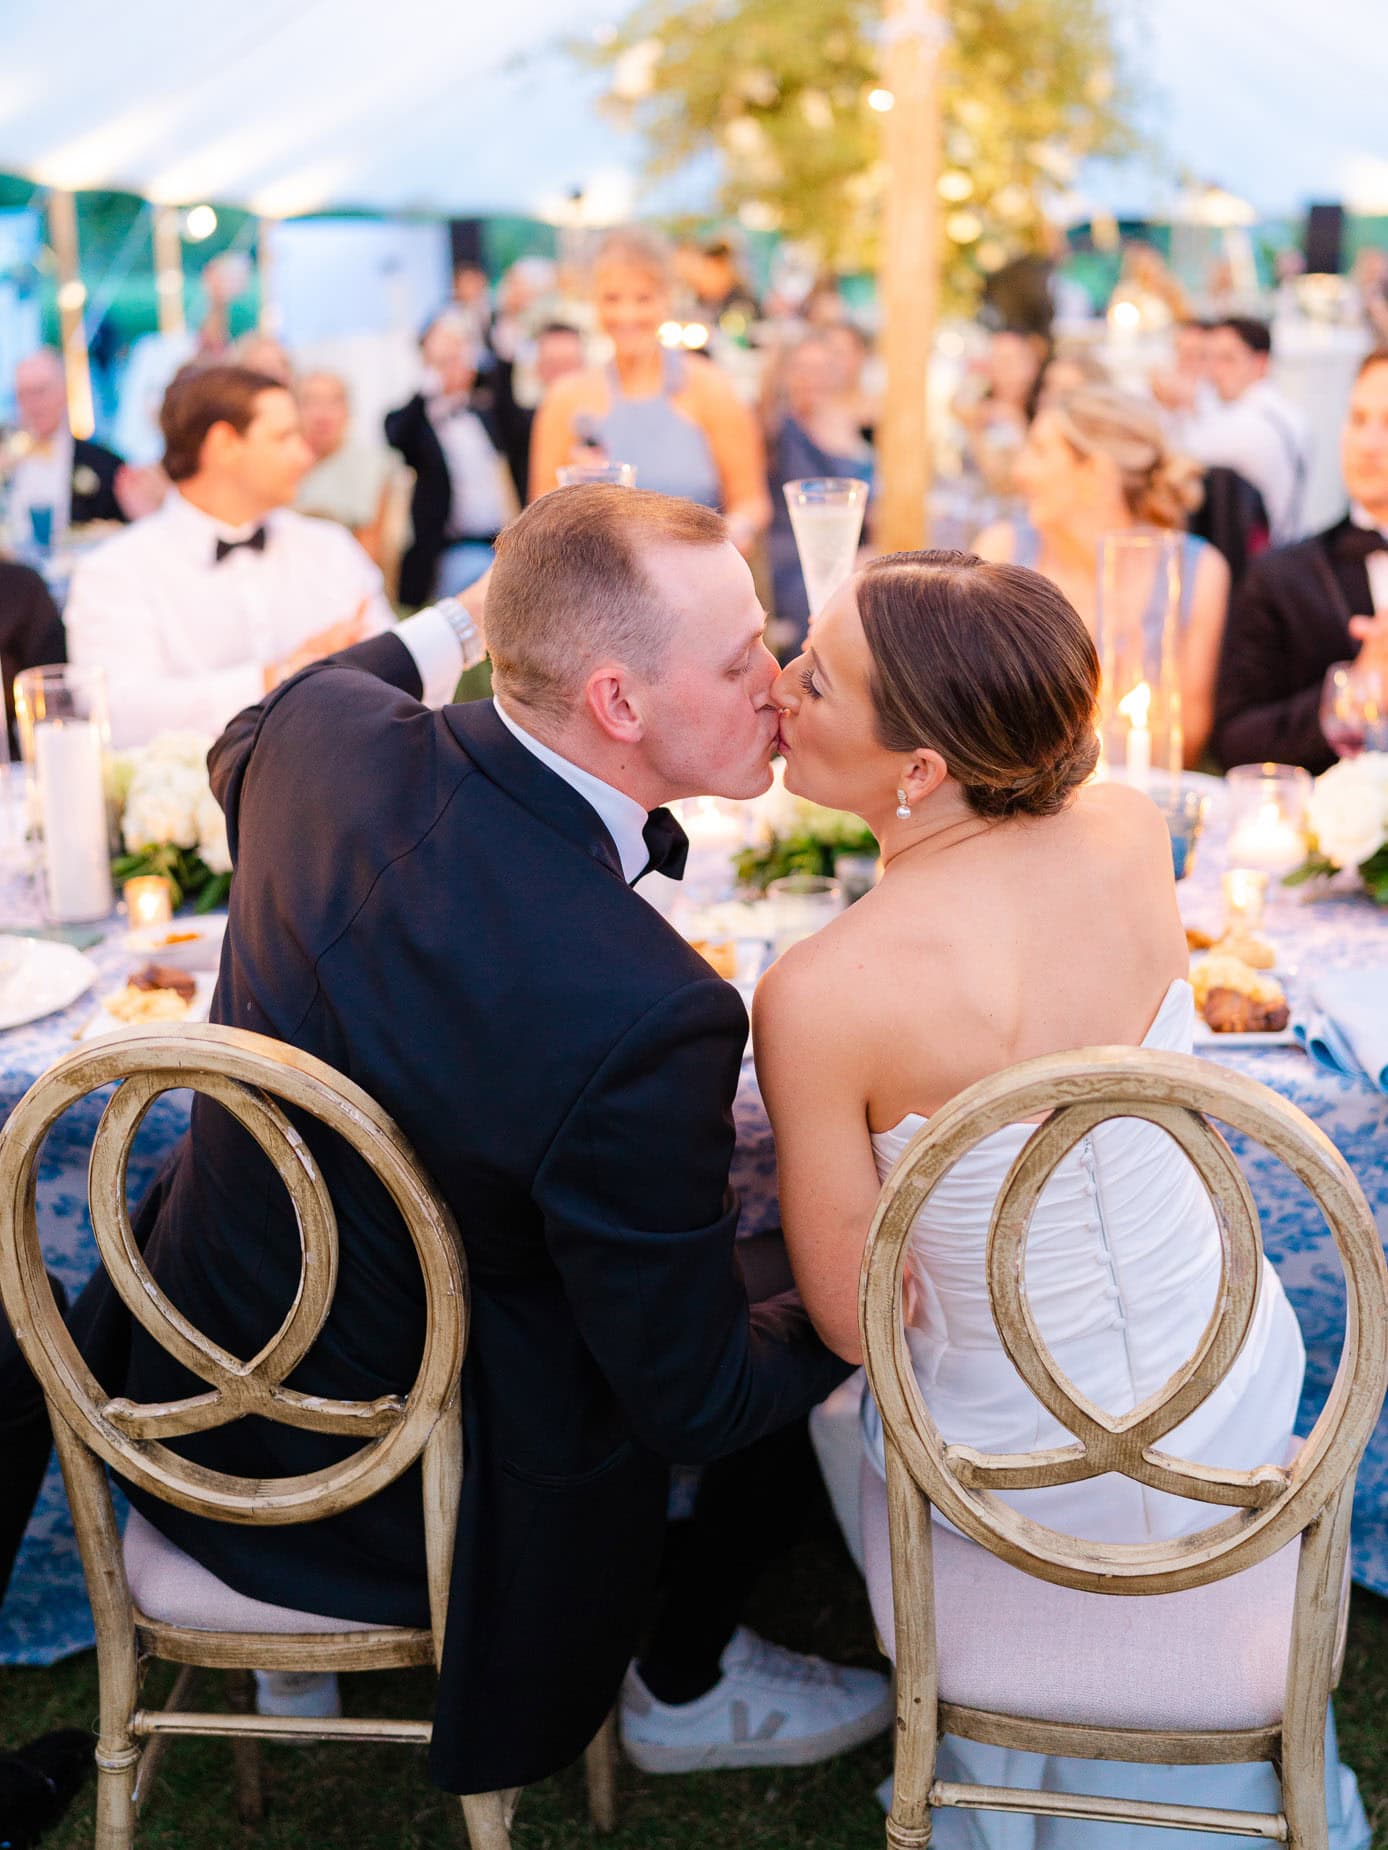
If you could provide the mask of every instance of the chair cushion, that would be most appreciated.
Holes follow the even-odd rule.
[[[1135,1597],[1082,1593],[1024,1574],[937,1520],[933,1527],[936,1619],[941,1701],[1036,1719],[1146,1729],[1237,1730],[1273,1725],[1281,1720],[1300,1542],[1296,1540],[1256,1567],[1183,1593]],[[862,1518],[868,1582],[877,1627],[890,1655],[895,1656],[885,1486],[875,1471],[865,1467],[862,1484]]]
[[[220,1632],[339,1633],[391,1629],[353,1620],[297,1611],[263,1602],[235,1591],[182,1551],[132,1508],[124,1535],[123,1554],[128,1584],[136,1607],[144,1617],[189,1629]]]

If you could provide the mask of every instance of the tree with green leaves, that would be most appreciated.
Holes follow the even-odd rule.
[[[845,270],[872,266],[885,185],[879,109],[891,99],[880,88],[881,0],[643,0],[595,54],[609,70],[608,109],[646,136],[651,175],[668,174],[699,154],[715,150],[721,165],[720,209],[753,229],[773,230],[811,245],[826,264]],[[1131,152],[1130,101],[1109,0],[944,0],[948,37],[942,55],[943,148],[940,178],[947,298],[962,307],[976,295],[984,273],[1042,241],[1047,203],[1066,189],[1083,157]]]

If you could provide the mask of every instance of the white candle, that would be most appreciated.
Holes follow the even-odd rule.
[[[1305,856],[1305,847],[1301,831],[1285,818],[1275,800],[1262,803],[1257,815],[1240,824],[1231,836],[1228,849],[1230,860],[1239,866],[1265,870],[1270,873],[1286,873],[1299,864]]]
[[[1117,709],[1129,722],[1126,750],[1126,779],[1132,786],[1145,791],[1149,786],[1151,762],[1151,734],[1147,724],[1152,694],[1149,686],[1144,680],[1118,703]]]
[[[48,914],[57,923],[88,921],[106,916],[114,902],[111,884],[100,728],[92,721],[67,718],[34,726],[34,759],[43,844]]]

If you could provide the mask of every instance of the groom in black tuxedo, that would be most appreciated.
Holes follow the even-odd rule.
[[[465,1471],[431,1768],[446,1789],[471,1792],[530,1783],[578,1755],[613,1703],[654,1591],[664,1534],[669,1462],[703,1463],[763,1442],[802,1418],[847,1372],[820,1344],[793,1295],[750,1306],[735,1254],[731,1106],[747,1029],[741,1000],[631,886],[652,865],[678,873],[686,844],[663,802],[702,791],[747,798],[768,786],[778,718],[768,698],[775,673],[750,575],[715,513],[651,493],[599,486],[564,489],[537,502],[501,539],[486,605],[497,701],[445,706],[461,664],[467,622],[438,609],[302,673],[232,722],[208,761],[237,867],[213,1020],[283,1039],[327,1061],[366,1089],[400,1125],[457,1216],[470,1270],[474,1315],[464,1375]],[[236,1355],[252,1355],[278,1325],[299,1279],[298,1239],[288,1198],[260,1150],[222,1109],[199,1097],[189,1132],[144,1206],[138,1231],[154,1274],[188,1317]],[[427,1623],[418,1477],[414,1472],[362,1507],[316,1525],[247,1531],[134,1497],[165,1536],[240,1592],[277,1604],[368,1622]],[[336,1206],[343,1254],[333,1312],[295,1386],[354,1399],[402,1391],[414,1376],[424,1307],[413,1256],[376,1184],[330,1134],[305,1126]],[[342,1441],[250,1421],[180,1442],[206,1466],[255,1475],[311,1471],[340,1453]],[[890,1716],[880,1678],[840,1672],[823,1753],[876,1732]],[[190,1376],[135,1329],[125,1391],[152,1400],[198,1391]],[[758,1640],[713,1638],[712,1681],[749,1676]],[[791,1743],[799,1691],[786,1687],[761,1734]],[[709,1709],[696,1686],[658,1697],[677,1718]],[[687,1740],[663,1764],[729,1764]]]

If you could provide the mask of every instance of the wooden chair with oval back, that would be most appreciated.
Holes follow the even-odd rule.
[[[95,1618],[100,1685],[96,1850],[129,1850],[159,1755],[170,1738],[186,1734],[231,1738],[238,1808],[249,1822],[260,1814],[259,1740],[425,1743],[432,1734],[429,1720],[261,1716],[250,1712],[250,1670],[349,1671],[437,1663],[442,1647],[463,1456],[459,1387],[468,1329],[467,1273],[455,1222],[395,1124],[362,1090],[321,1061],[266,1037],[219,1026],[144,1031],[75,1050],[38,1079],[0,1132],[0,1300],[47,1399]],[[205,1617],[248,1603],[199,1568],[192,1575],[209,1608],[153,1619],[132,1599],[106,1468],[154,1497],[201,1516],[251,1527],[314,1521],[355,1506],[398,1477],[421,1459],[430,1627],[362,1627],[306,1615],[303,1629],[258,1629]],[[301,1284],[280,1329],[253,1359],[235,1358],[193,1327],[159,1289],[134,1242],[127,1205],[127,1164],[132,1141],[153,1101],[173,1088],[193,1088],[228,1110],[267,1153],[294,1201],[302,1258]],[[277,1099],[333,1130],[365,1160],[398,1209],[423,1275],[426,1332],[416,1379],[406,1393],[368,1402],[332,1401],[284,1385],[312,1347],[331,1309],[338,1268],[338,1230],[328,1191],[307,1144]],[[87,1367],[57,1310],[43,1270],[35,1208],[36,1168],[46,1133],[71,1103],[114,1081],[91,1151],[89,1190],[92,1222],[102,1263],[133,1319],[202,1381],[208,1391],[168,1404],[144,1405],[107,1395]],[[295,1477],[253,1479],[212,1471],[179,1456],[166,1442],[249,1415],[306,1430],[361,1438],[361,1446],[333,1465]],[[464,1796],[463,1815],[473,1850],[507,1850],[516,1792]],[[588,1753],[589,1798],[595,1824],[612,1828],[616,1745],[609,1723]],[[186,1706],[199,1669],[229,1671],[233,1713],[200,1712]],[[141,1669],[151,1657],[181,1666],[166,1709],[140,1706]],[[291,1623],[301,1616],[262,1608]]]
[[[1325,1715],[1343,1656],[1349,1528],[1355,1472],[1388,1386],[1388,1275],[1371,1211],[1343,1156],[1303,1114],[1261,1084],[1190,1056],[1112,1046],[1035,1059],[973,1085],[934,1116],[905,1150],[882,1190],[863,1260],[859,1311],[866,1370],[884,1427],[898,1696],[894,1797],[885,1837],[892,1850],[921,1850],[932,1841],[932,1808],[949,1806],[1230,1833],[1326,1850]],[[1215,1208],[1224,1253],[1214,1307],[1193,1355],[1147,1400],[1120,1416],[1093,1405],[1061,1372],[1034,1323],[1023,1277],[1028,1224],[1046,1180],[1093,1127],[1113,1118],[1143,1119],[1169,1133],[1195,1167]],[[1326,1216],[1340,1254],[1348,1288],[1344,1350],[1326,1406],[1293,1458],[1242,1471],[1180,1460],[1158,1444],[1209,1397],[1233,1364],[1253,1318],[1263,1257],[1257,1211],[1232,1152],[1206,1115],[1261,1143],[1304,1183]],[[912,1227],[924,1202],[958,1159],[1003,1126],[1041,1119],[1013,1164],[991,1214],[986,1263],[993,1321],[1004,1350],[1037,1399],[1075,1438],[1063,1447],[1005,1456],[945,1442],[924,1404],[904,1337],[903,1273]],[[936,1744],[942,1734],[1036,1753],[1176,1766],[1272,1760],[1281,1780],[1281,1811],[1268,1813],[947,1782],[936,1778]],[[1108,1473],[1232,1511],[1198,1532],[1143,1543],[1084,1541],[1039,1524],[995,1493],[1080,1482]],[[948,1603],[975,1616],[966,1641],[936,1618]],[[1142,1726],[1113,1705],[1125,1687],[1143,1712]],[[967,1539],[932,1523],[932,1506]],[[1090,1630],[1096,1650],[1080,1648],[1077,1627]],[[954,1651],[938,1648],[943,1630],[955,1636]]]

